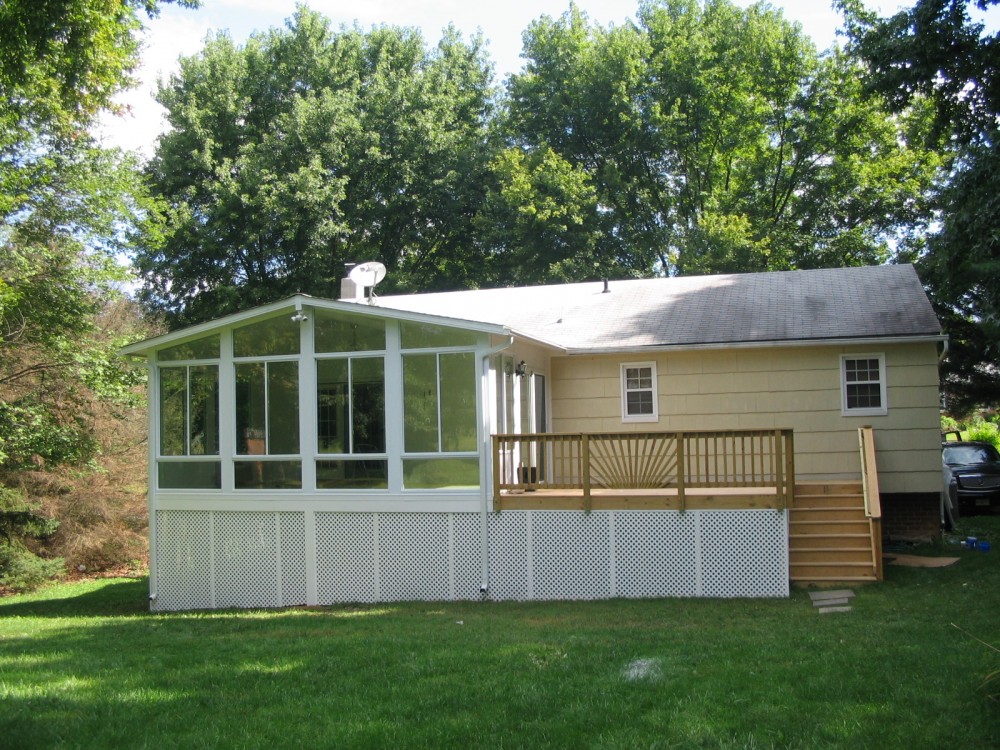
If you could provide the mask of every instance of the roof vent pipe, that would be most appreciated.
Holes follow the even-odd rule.
[[[609,281],[606,277],[603,281],[604,288],[602,293],[610,293],[609,282]]]

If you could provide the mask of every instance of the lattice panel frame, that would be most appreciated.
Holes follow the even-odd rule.
[[[281,606],[305,605],[308,599],[307,588],[305,517],[303,513],[279,512],[276,516],[279,528],[280,548],[282,552],[281,567]]]
[[[480,514],[470,513],[450,514],[452,526],[453,554],[454,598],[460,600],[475,600],[484,598],[484,594],[479,590],[482,583],[482,547],[481,528],[482,520]]]
[[[627,598],[691,597],[698,595],[699,580],[696,542],[699,517],[692,513],[628,511],[614,512],[616,595]]]
[[[280,604],[278,571],[281,557],[278,545],[277,522],[274,513],[246,512],[214,512],[214,560],[215,606],[221,608],[275,607]]]
[[[380,599],[384,601],[445,600],[454,598],[450,560],[451,544],[448,514],[421,513],[417,514],[381,514],[380,519],[379,552],[381,563]]]
[[[789,593],[787,516],[779,510],[701,511],[702,596],[719,598],[740,597],[787,597]]]
[[[780,511],[505,511],[488,515],[490,580],[487,594],[480,592],[482,565],[481,515],[477,513],[369,513],[317,512],[308,524],[305,512],[173,511],[156,512],[155,567],[153,610],[284,606],[307,603],[312,573],[316,603],[467,599],[518,600],[700,596],[719,597],[772,597],[788,595],[787,519]]]
[[[378,602],[378,566],[377,513],[317,513],[315,517],[317,602],[323,605],[339,602]]]
[[[213,606],[212,556],[211,543],[211,514],[203,511],[158,511],[156,515],[155,533],[156,569],[153,591],[157,597],[150,603],[154,611],[165,610],[205,609]]]
[[[529,512],[505,511],[489,515],[489,524],[490,584],[489,596],[493,601],[530,599],[529,518]]]
[[[610,597],[612,589],[609,513],[536,512],[532,513],[533,575],[533,599],[593,599]]]

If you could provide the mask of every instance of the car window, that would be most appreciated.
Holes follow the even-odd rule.
[[[944,462],[950,465],[959,465],[994,462],[1000,460],[1000,456],[995,449],[990,446],[957,446],[953,447],[946,447],[943,452],[944,458]]]

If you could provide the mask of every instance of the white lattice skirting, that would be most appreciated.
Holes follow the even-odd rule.
[[[775,510],[691,511],[505,511],[488,516],[489,574],[487,591],[483,594],[482,517],[474,513],[242,512],[168,510],[156,512],[154,533],[153,610],[266,607],[312,604],[417,600],[467,600],[590,599],[616,597],[776,597],[789,595],[787,517]]]

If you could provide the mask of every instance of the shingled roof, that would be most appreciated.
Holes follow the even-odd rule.
[[[862,339],[939,337],[942,331],[915,270],[907,265],[610,281],[608,293],[601,282],[597,282],[379,297],[379,307],[506,326],[514,333],[570,351],[608,351],[646,348],[829,341]]]

